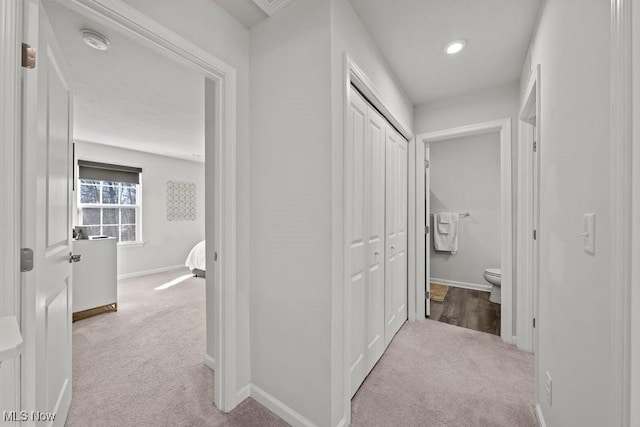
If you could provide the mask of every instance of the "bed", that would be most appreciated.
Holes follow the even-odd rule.
[[[193,247],[188,256],[185,262],[185,266],[189,268],[193,274],[197,277],[206,277],[206,260],[205,241],[201,241]]]

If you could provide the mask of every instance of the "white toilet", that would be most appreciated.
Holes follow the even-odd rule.
[[[487,268],[484,272],[484,277],[486,281],[492,284],[492,290],[489,299],[490,302],[497,303],[501,303],[501,268]]]

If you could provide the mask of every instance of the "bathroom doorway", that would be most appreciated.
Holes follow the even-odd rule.
[[[506,119],[419,135],[416,155],[421,161],[416,164],[416,194],[424,197],[422,203],[416,203],[418,230],[424,225],[424,239],[418,237],[416,266],[418,270],[416,296],[423,292],[424,307],[417,306],[416,318],[426,318],[501,336],[505,342],[513,342],[513,318],[512,311],[514,294],[512,289],[513,251],[511,180],[511,119]]]
[[[487,133],[460,137],[428,143],[430,156],[428,172],[430,183],[426,196],[429,200],[430,212],[427,220],[430,233],[426,235],[429,252],[430,273],[429,278],[430,301],[427,310],[432,320],[500,336],[501,306],[500,284],[501,278],[500,205],[500,139],[498,131]]]

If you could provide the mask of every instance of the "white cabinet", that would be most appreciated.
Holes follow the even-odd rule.
[[[117,239],[113,238],[90,240],[74,240],[73,245],[73,253],[82,256],[81,261],[73,264],[73,303],[74,321],[78,313],[97,308],[106,308],[117,309]]]

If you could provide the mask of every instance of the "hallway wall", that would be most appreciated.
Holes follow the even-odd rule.
[[[252,132],[251,159],[251,367],[253,385],[270,395],[280,408],[286,408],[287,421],[300,420],[322,426],[336,426],[345,416],[343,385],[343,243],[342,239],[343,177],[344,51],[348,52],[371,78],[402,122],[411,127],[413,108],[348,2],[341,0],[296,0],[274,16],[261,22],[251,29],[251,121]]]
[[[330,12],[328,2],[317,0],[296,0],[274,16],[251,28],[251,176],[251,361],[252,383],[283,405],[316,425],[330,425],[331,307],[331,162],[330,41]]]
[[[636,287],[632,292],[631,314],[632,318],[631,337],[632,342],[631,365],[632,374],[631,379],[631,393],[630,402],[640,402],[640,291],[637,285],[640,281],[640,229],[635,227],[633,237],[634,241],[633,254],[633,282]],[[634,171],[633,182],[640,182],[640,150],[635,148],[640,146],[640,31],[633,31],[633,38],[633,82],[633,100],[634,122],[633,126],[634,154],[633,165]],[[634,224],[640,224],[640,186],[636,186],[634,193],[633,215],[632,220]],[[632,28],[640,28],[640,0],[632,0]],[[631,404],[631,426],[640,426],[640,405]]]
[[[611,328],[609,299],[606,294],[610,268],[610,162],[610,2],[594,0],[547,0],[541,15],[539,27],[530,48],[530,68],[522,73],[528,76],[537,63],[541,65],[540,160],[541,164],[540,235],[539,362],[537,401],[540,405],[548,426],[572,425],[595,426],[609,425],[610,358],[609,339]],[[582,232],[584,213],[596,213],[596,245],[595,256],[584,252]],[[553,381],[552,405],[545,396],[545,378],[548,371]]]
[[[331,52],[332,138],[332,227],[334,235],[333,242],[332,275],[332,370],[332,425],[337,425],[343,417],[351,415],[345,413],[343,389],[343,362],[342,343],[344,339],[343,299],[344,291],[343,263],[344,257],[343,227],[344,167],[343,161],[344,147],[344,112],[345,70],[344,53],[348,53],[350,57],[363,71],[372,82],[388,105],[389,109],[398,121],[409,130],[413,130],[413,106],[406,93],[391,70],[384,57],[347,0],[331,0]]]

